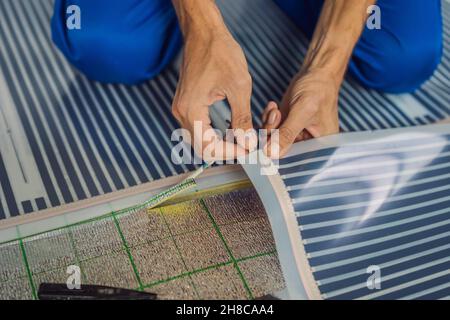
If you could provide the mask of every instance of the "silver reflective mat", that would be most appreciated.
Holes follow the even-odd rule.
[[[284,282],[276,252],[273,238],[266,214],[256,192],[252,188],[235,191],[183,202],[148,211],[114,213],[58,229],[0,244],[0,299],[36,299],[39,286],[42,282],[66,283],[68,277],[67,266],[79,266],[81,284],[95,284],[149,291],[156,293],[160,299],[251,299],[284,289]]]

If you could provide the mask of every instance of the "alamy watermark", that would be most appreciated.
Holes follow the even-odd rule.
[[[372,5],[367,7],[367,14],[369,14],[369,15],[366,21],[366,27],[370,30],[374,30],[374,29],[378,30],[381,29],[381,8],[376,5]]]
[[[71,5],[67,7],[66,12],[66,26],[68,30],[80,30],[81,28],[81,10],[79,6],[75,5]]]
[[[366,273],[371,274],[367,279],[366,284],[367,288],[371,290],[377,290],[381,289],[381,269],[379,266],[375,265],[371,265],[366,269]]]
[[[66,10],[66,26],[68,30],[81,30],[81,8],[77,5],[69,5]],[[366,11],[369,16],[366,21],[366,27],[371,30],[377,29],[381,29],[381,9],[377,4],[368,6]]]
[[[219,164],[230,163],[234,163],[238,157],[241,164],[261,164],[264,169],[260,174],[269,175],[277,174],[275,169],[278,165],[279,151],[279,129],[273,129],[269,131],[265,129],[256,130],[252,129],[247,130],[239,129],[227,129],[224,136],[220,130],[209,127],[205,128],[202,121],[194,121],[194,126],[192,131],[182,128],[177,129],[172,132],[171,139],[175,144],[171,151],[171,160],[175,165],[200,164],[204,162],[214,162]],[[273,160],[268,162],[267,153]],[[248,151],[246,154],[241,153],[244,149]],[[194,154],[190,151],[194,149]]]
[[[70,265],[69,267],[68,265],[66,272],[69,276],[67,279],[66,284],[68,289],[71,290],[78,289],[76,290],[81,289],[81,270],[79,266],[75,265]]]

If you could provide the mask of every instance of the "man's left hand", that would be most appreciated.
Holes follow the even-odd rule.
[[[312,71],[303,71],[296,75],[292,81],[282,100],[281,104],[279,108],[275,102],[270,102],[263,113],[263,128],[269,130],[269,135],[271,129],[279,129],[279,145],[270,146],[274,141],[269,141],[264,150],[267,155],[273,158],[281,157],[285,155],[293,143],[299,141],[334,134],[339,132],[338,112],[337,104],[340,84],[326,70],[316,70]]]

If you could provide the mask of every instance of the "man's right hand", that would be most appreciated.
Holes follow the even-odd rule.
[[[196,153],[212,150],[213,159],[231,159],[244,154],[257,145],[257,137],[253,129],[250,105],[252,83],[244,53],[239,45],[233,38],[223,22],[219,12],[213,1],[183,0],[174,0],[185,40],[185,44],[180,76],[172,108],[173,114],[180,123],[182,127],[190,131]],[[209,113],[209,107],[215,102],[226,98],[231,106],[233,129],[243,129],[236,136],[237,143],[224,141],[220,138],[213,139],[203,136],[195,136],[194,125],[197,120],[201,122],[202,132],[212,128]],[[199,5],[198,11],[194,11],[195,5]]]

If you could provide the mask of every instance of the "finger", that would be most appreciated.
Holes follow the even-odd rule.
[[[244,82],[240,87],[230,92],[227,96],[228,101],[231,107],[231,125],[235,132],[235,137],[238,144],[239,145],[247,150],[252,150],[256,148],[257,144],[257,136],[253,126],[250,102],[251,98],[251,79],[247,82]]]
[[[313,135],[307,130],[309,129],[304,129],[297,137],[294,142],[303,141],[309,140],[313,138]]]
[[[266,123],[267,121],[268,114],[274,109],[278,109],[278,108],[277,104],[273,101],[270,101],[267,105],[263,112],[262,117],[262,119],[261,117],[263,123]]]
[[[295,140],[302,130],[296,123],[292,123],[287,118],[286,120],[277,131],[273,131],[271,135],[270,140],[266,146],[265,145],[264,151],[268,157],[276,159],[282,157],[286,153],[288,149],[295,141]]]
[[[280,112],[277,107],[276,109],[271,110],[268,115],[267,118],[266,122],[263,124],[263,128],[267,130],[268,132],[269,135],[272,129],[276,129],[280,126],[282,117]]]
[[[203,152],[203,160],[208,162],[215,161],[224,161],[236,159],[238,157],[244,156],[249,153],[247,150],[238,145],[234,143],[223,140],[219,138],[206,144],[205,148]]]
[[[256,132],[253,127],[251,114],[249,110],[245,110],[234,108],[232,111],[232,119],[231,128],[232,126],[234,136],[236,139],[237,144],[246,149],[252,152],[257,146],[257,136]]]
[[[266,155],[272,158],[278,158],[284,156],[295,141],[298,136],[309,124],[312,118],[315,113],[311,107],[295,107],[294,105],[284,121],[281,125],[276,135],[272,134],[271,138],[267,145],[265,146],[264,151]]]
[[[234,89],[226,95],[231,108],[232,116],[232,129],[240,128],[246,130],[253,129],[250,100],[251,98],[251,81],[247,85],[246,81],[240,88]]]
[[[233,129],[234,137],[236,138],[236,142],[242,147],[252,152],[257,146],[257,136],[256,132],[253,127],[251,115],[250,111],[245,111],[234,109],[232,112],[232,123],[231,125]]]
[[[256,132],[257,131],[252,128],[252,129],[248,130],[243,134],[241,133],[239,129],[238,128],[238,133],[236,136],[236,140],[237,144],[250,152],[256,150],[258,143],[258,137]]]
[[[201,156],[203,160],[207,161],[230,160],[247,154],[246,150],[235,143],[223,140],[219,130],[212,128],[209,117],[206,121],[204,117],[200,120],[195,120],[191,130],[191,133],[194,138],[194,149],[197,155]]]

